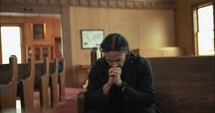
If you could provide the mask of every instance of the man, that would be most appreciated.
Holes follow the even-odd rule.
[[[151,66],[148,60],[135,54],[129,52],[129,45],[127,40],[120,34],[116,33],[112,33],[105,37],[103,41],[100,46],[101,51],[104,53],[104,57],[97,60],[93,65],[89,74],[88,79],[88,84],[87,91],[85,94],[86,109],[86,113],[159,113],[158,109],[154,106],[154,90],[153,81],[154,77]]]

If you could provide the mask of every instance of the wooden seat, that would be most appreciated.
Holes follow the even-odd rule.
[[[58,59],[56,58],[55,57],[54,62],[50,63],[50,91],[51,103],[51,107],[53,107],[57,106],[58,102],[59,102],[58,91]]]
[[[44,58],[44,63],[42,64],[35,64],[35,77],[34,90],[37,90],[35,91],[39,90],[40,100],[40,105],[42,110],[45,110],[49,109],[49,94],[48,89],[49,91],[49,60],[48,58]]]
[[[0,73],[1,81],[3,81],[4,81],[3,83],[1,82],[0,85],[0,111],[4,111],[10,109],[16,109],[16,96],[17,88],[18,74],[18,70],[17,59],[15,55],[11,55],[9,59],[9,64],[1,64],[0,67]],[[9,79],[3,79],[6,78],[9,77]]]
[[[19,78],[18,89],[18,94],[20,97],[22,109],[26,111],[26,110],[29,111],[33,109],[33,97],[34,87],[35,71],[35,65],[33,59],[29,58],[28,60],[28,64],[18,64],[18,74]]]
[[[59,87],[59,99],[60,101],[64,100],[65,96],[65,70],[66,72],[65,67],[65,58],[63,58],[61,62],[61,72],[60,70],[58,79]]]

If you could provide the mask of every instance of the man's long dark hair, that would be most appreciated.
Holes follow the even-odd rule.
[[[128,42],[125,37],[118,33],[113,33],[108,35],[107,35],[102,42],[100,46],[101,51],[104,52],[114,51],[118,51],[126,55],[127,56],[129,52],[129,46]]]

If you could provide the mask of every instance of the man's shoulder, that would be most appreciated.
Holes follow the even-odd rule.
[[[148,61],[148,59],[144,57],[134,53],[130,53],[130,57],[129,60],[133,60],[133,62],[143,62]]]

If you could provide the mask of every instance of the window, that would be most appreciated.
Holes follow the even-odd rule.
[[[2,53],[2,64],[7,64],[9,63],[9,59],[10,55],[16,55],[17,59],[17,62],[20,63],[21,63],[21,48],[20,43],[21,31],[19,26],[1,26],[1,37]]]
[[[195,9],[194,14],[194,27],[195,41],[196,55],[215,55],[214,44],[215,46],[214,35],[214,24],[213,5],[208,5],[204,6],[197,6],[199,7]]]

